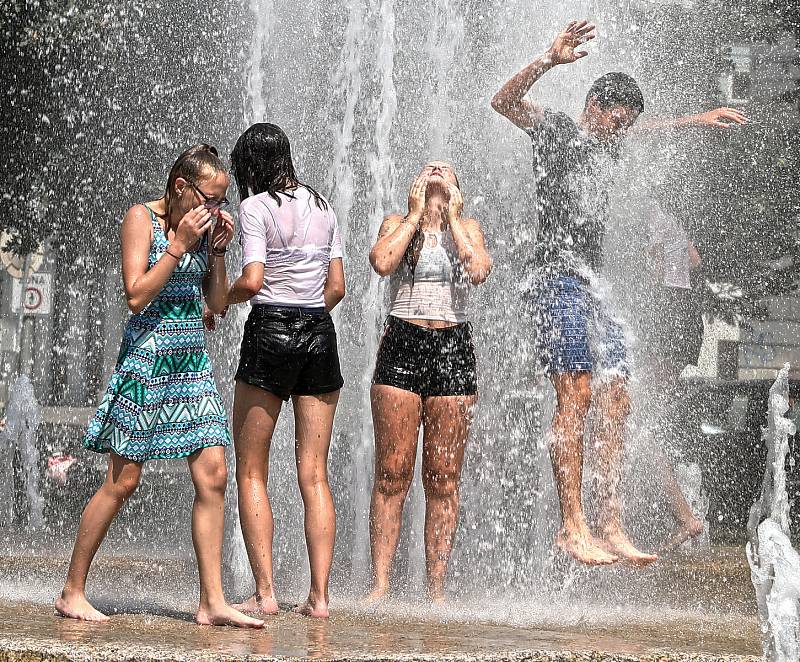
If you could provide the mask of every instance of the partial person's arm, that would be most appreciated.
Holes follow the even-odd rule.
[[[673,118],[647,118],[640,120],[631,128],[630,133],[635,134],[647,132],[698,127],[707,127],[725,129],[729,129],[749,123],[745,114],[734,108],[722,107],[710,111]]]
[[[461,214],[463,206],[463,200],[460,190],[455,186],[451,186],[448,207],[448,220],[451,232],[456,248],[457,256],[469,276],[470,282],[474,285],[484,283],[490,272],[493,265],[486,249],[484,237],[478,222],[474,219],[462,219]]]
[[[370,251],[369,258],[371,266],[381,276],[387,276],[393,273],[398,267],[411,241],[419,228],[425,203],[425,193],[427,185],[427,175],[420,174],[414,181],[409,189],[408,206],[409,211],[406,217],[402,217],[396,214],[391,214],[385,218],[380,228],[377,240]]]
[[[228,291],[226,303],[229,305],[247,302],[260,291],[263,285],[265,264],[261,262],[251,262],[244,266],[242,273],[234,282]]]
[[[409,215],[404,218],[396,214],[392,214],[384,219],[379,230],[378,239],[370,251],[369,257],[370,263],[375,272],[382,276],[391,275],[398,267],[404,255],[420,224],[421,216],[417,215]]]
[[[566,64],[573,63],[589,54],[585,51],[575,51],[578,46],[595,38],[595,26],[585,21],[572,21],[558,34],[550,48],[506,82],[491,100],[492,108],[522,129],[531,128],[544,119],[544,108],[536,102],[525,100],[525,96],[537,81],[548,71],[558,64]]]
[[[329,312],[334,309],[337,304],[341,302],[345,295],[345,279],[343,261],[343,252],[342,241],[337,219],[333,209],[329,209],[329,217],[332,222],[332,236],[330,244],[330,257],[326,279],[323,290],[323,296],[326,310]]]
[[[693,271],[700,267],[702,263],[702,260],[698,251],[696,247],[693,242],[689,239],[688,244],[689,264],[690,270]]]
[[[328,272],[323,291],[326,310],[329,312],[334,309],[336,305],[342,301],[345,295],[345,279],[343,263],[343,259],[339,257],[330,260]]]
[[[263,288],[268,238],[267,239],[268,228],[264,221],[261,207],[250,208],[251,200],[243,200],[238,213],[242,254],[242,274],[234,281],[227,294],[227,305],[247,302]]]
[[[152,268],[148,268],[149,255],[152,239],[152,226],[149,213],[143,205],[136,205],[126,212],[120,231],[122,255],[122,275],[127,304],[132,313],[137,314],[153,301],[166,284],[174,270],[190,247],[209,229],[211,222],[211,214],[202,206],[193,209],[181,219],[175,235],[167,250]]]
[[[225,260],[225,253],[234,233],[232,216],[228,213],[220,210],[218,220],[212,234],[209,239],[208,253],[209,261],[209,271],[203,282],[203,291],[206,304],[212,313],[220,315],[227,305],[228,281]]]

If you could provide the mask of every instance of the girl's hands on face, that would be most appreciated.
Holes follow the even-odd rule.
[[[218,210],[218,219],[211,238],[210,245],[213,250],[221,250],[227,247],[232,240],[234,235],[234,225],[232,215],[224,210]]]
[[[175,245],[184,253],[194,246],[211,226],[212,220],[212,214],[205,206],[201,205],[186,213],[181,219],[176,230],[174,240],[170,243]]]
[[[460,219],[463,208],[463,197],[461,191],[457,186],[450,184],[448,187],[449,198],[448,203],[448,215],[450,219]]]
[[[421,217],[425,206],[425,195],[427,184],[427,173],[420,173],[412,183],[408,195],[408,215],[411,216]]]

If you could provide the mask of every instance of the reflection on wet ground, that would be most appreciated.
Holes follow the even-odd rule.
[[[92,575],[90,596],[98,607],[114,615],[109,625],[90,625],[54,617],[51,605],[66,566],[62,560],[15,557],[0,559],[0,660],[4,649],[24,650],[115,659],[231,659],[259,656],[283,658],[374,659],[433,659],[468,655],[473,659],[525,659],[525,651],[604,651],[619,656],[630,655],[644,659],[661,651],[672,651],[673,655],[651,659],[683,659],[681,653],[708,653],[715,659],[735,659],[739,655],[757,655],[760,650],[757,625],[740,550],[717,550],[704,557],[678,557],[646,571],[623,569],[601,576],[591,573],[572,576],[572,585],[555,594],[488,600],[463,597],[449,606],[435,609],[412,601],[389,602],[376,607],[365,607],[355,598],[340,599],[333,604],[333,617],[327,622],[314,621],[285,611],[270,619],[264,631],[239,631],[228,628],[202,628],[191,623],[197,584],[187,562],[171,560],[167,563],[122,557],[99,558]],[[572,659],[554,655],[537,659]]]

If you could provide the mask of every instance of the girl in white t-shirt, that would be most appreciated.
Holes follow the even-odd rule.
[[[250,301],[251,309],[245,328],[236,380],[233,420],[240,519],[256,587],[255,594],[238,607],[244,611],[271,614],[278,612],[272,569],[273,516],[266,488],[270,443],[283,402],[292,398],[295,418],[298,480],[305,507],[305,529],[311,572],[311,586],[307,601],[294,610],[313,617],[328,617],[328,583],[335,537],[335,511],[327,476],[327,460],[335,411],[342,382],[335,329],[329,312],[343,299],[345,288],[341,242],[336,216],[329,203],[311,187],[300,182],[295,174],[288,137],[277,125],[262,123],[251,126],[238,140],[232,154],[233,170],[241,198],[240,215],[243,272],[230,289],[227,303]]]

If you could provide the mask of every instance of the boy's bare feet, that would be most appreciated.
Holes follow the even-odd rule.
[[[216,608],[206,607],[200,607],[196,613],[195,617],[195,621],[200,625],[231,626],[245,628],[264,628],[264,621],[252,618],[238,611],[229,605],[224,604]]]
[[[110,621],[109,617],[94,608],[88,601],[83,592],[69,592],[65,589],[55,603],[55,609],[58,614],[63,617],[90,622],[104,623]]]
[[[563,528],[557,533],[555,544],[562,551],[582,563],[589,565],[609,565],[618,561],[618,556],[605,550],[597,539],[588,531],[571,531]]]
[[[619,528],[606,529],[602,538],[601,544],[606,551],[619,557],[621,561],[634,565],[641,566],[645,566],[659,559],[656,555],[646,553],[639,550],[635,547],[625,533]]]
[[[278,613],[279,609],[277,601],[274,595],[262,596],[258,594],[254,594],[253,596],[241,603],[232,604],[232,608],[247,614],[270,615],[274,615]]]

